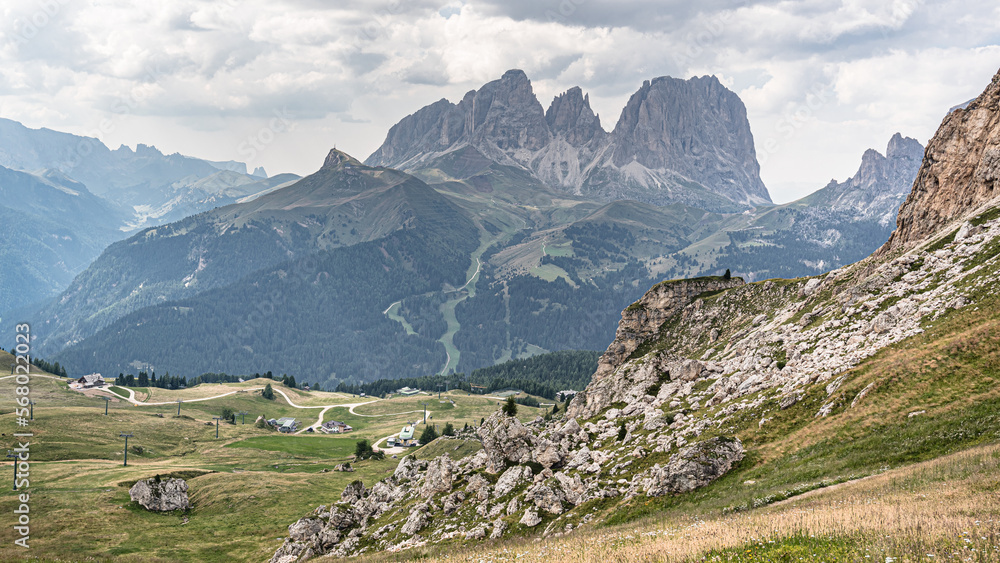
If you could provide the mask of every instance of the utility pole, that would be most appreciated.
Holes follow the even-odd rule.
[[[177,416],[180,416],[180,411],[182,401],[183,402],[179,397],[177,400],[178,405]]]
[[[129,433],[121,432],[119,436],[125,438],[124,461],[123,466],[127,466],[128,438],[135,436],[130,431]]]
[[[17,460],[18,456],[12,450],[7,450],[6,458],[14,460],[13,461],[14,474],[13,489],[15,491],[17,491]]]
[[[29,407],[30,411],[29,419],[33,421],[33,405],[37,403],[33,400],[29,400]]]
[[[438,383],[440,384],[437,384],[438,396],[439,401],[441,398],[441,392],[442,384]]]
[[[427,403],[422,403],[424,408],[423,421],[423,422],[426,426],[427,420],[427,413],[426,411]]]
[[[219,422],[221,419],[221,417],[213,417],[213,418],[216,422],[216,439],[220,438],[219,437]]]
[[[105,416],[109,415],[108,414],[108,405],[111,399],[110,397],[102,396],[101,398],[105,400],[106,403],[105,408]]]
[[[241,411],[238,413],[237,414],[241,416],[242,424],[246,425],[245,424],[245,416],[250,413],[246,412],[248,411]]]

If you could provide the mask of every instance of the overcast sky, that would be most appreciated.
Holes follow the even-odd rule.
[[[1000,4],[978,0],[807,0],[775,1],[725,0],[465,0],[357,0],[347,3],[307,0],[125,2],[112,0],[27,0],[0,6],[0,115],[26,124],[99,137],[109,146],[151,144],[162,150],[217,160],[235,159],[276,172],[312,173],[333,145],[363,160],[380,145],[388,128],[406,115],[443,97],[453,101],[514,67],[525,70],[543,107],[568,87],[582,86],[606,129],[612,129],[627,99],[646,79],[666,75],[684,78],[712,73],[742,98],[747,107],[764,181],[776,202],[787,202],[854,173],[866,148],[884,150],[889,137],[897,130],[926,144],[949,108],[979,94],[1000,67]]]

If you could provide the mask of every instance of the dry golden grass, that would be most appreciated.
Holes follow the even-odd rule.
[[[450,553],[412,553],[432,561],[544,561],[548,563],[592,563],[701,560],[712,550],[739,548],[737,558],[718,559],[729,561],[767,561],[771,558],[754,558],[754,548],[772,541],[796,537],[830,538],[862,561],[905,561],[949,558],[972,561],[1000,561],[1000,445],[990,445],[806,494],[756,510],[709,518],[694,514],[670,515],[620,527],[591,529],[583,528],[562,537],[553,537],[537,543],[526,540],[493,544],[482,548]],[[827,557],[823,560],[855,560],[855,556]],[[385,560],[392,556],[378,555],[372,560]]]

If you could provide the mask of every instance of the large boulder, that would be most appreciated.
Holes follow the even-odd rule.
[[[744,448],[738,438],[730,438],[716,437],[685,448],[671,458],[665,467],[655,466],[650,470],[649,475],[642,483],[643,491],[647,496],[660,496],[671,493],[684,493],[706,485],[717,479],[729,471],[733,465],[744,458]]]
[[[448,455],[444,454],[430,462],[424,477],[424,481],[421,491],[422,496],[426,497],[430,497],[438,493],[446,493],[451,490],[453,477],[455,470],[454,464]]]
[[[138,481],[131,487],[129,493],[132,500],[137,502],[148,510],[164,512],[176,510],[185,510],[191,507],[187,494],[188,490],[187,483],[182,479],[174,478],[162,481],[158,475],[157,477]]]
[[[523,466],[513,466],[503,473],[496,483],[494,493],[497,498],[503,497],[512,491],[522,483],[531,478],[532,473],[530,468]]]
[[[427,465],[427,461],[419,460],[410,455],[402,457],[393,475],[395,481],[398,485],[418,478],[421,470]]]
[[[401,530],[401,533],[411,536],[415,534],[427,526],[431,519],[429,515],[430,508],[427,503],[422,503],[413,507],[406,521]]]
[[[490,474],[498,473],[507,467],[507,462],[520,464],[531,461],[533,436],[530,430],[525,427],[514,417],[508,416],[501,411],[497,411],[488,418],[478,430],[487,458],[485,469]]]

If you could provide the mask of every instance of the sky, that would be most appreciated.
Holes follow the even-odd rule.
[[[883,150],[895,131],[926,143],[950,108],[979,95],[1000,67],[1000,4],[978,0],[701,0],[455,0],[353,0],[349,3],[318,0],[178,0],[144,3],[109,0],[30,0],[0,3],[0,116],[38,127],[97,137],[110,147],[141,144],[212,160],[237,160],[275,172],[308,174],[318,169],[333,146],[363,160],[377,148],[394,122],[443,97],[453,101],[513,68],[525,70],[543,107],[556,95],[576,85],[585,90],[605,129],[612,130],[628,98],[648,79],[666,75],[681,78],[714,74],[745,101],[761,167],[761,175],[775,202],[788,202],[855,173],[865,148]]]

